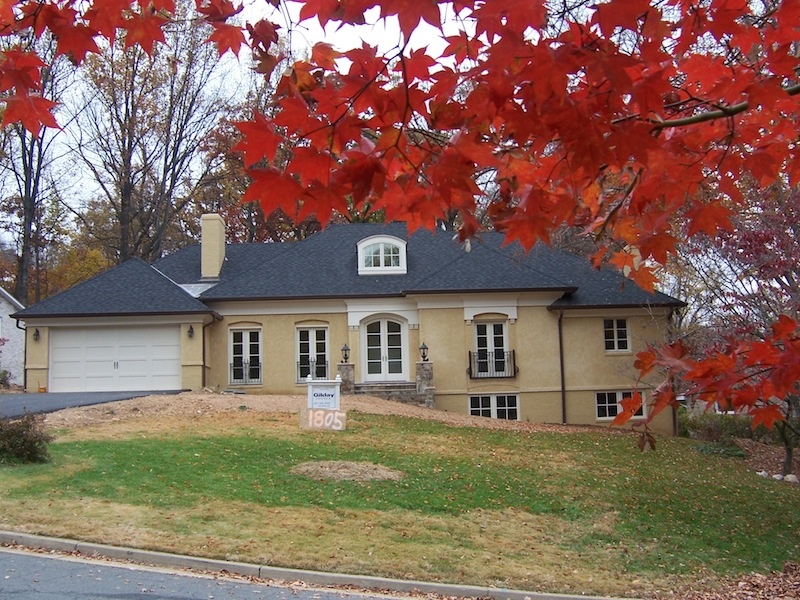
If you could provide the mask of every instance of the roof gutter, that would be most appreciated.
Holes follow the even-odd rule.
[[[209,308],[208,310],[200,310],[173,312],[142,312],[120,313],[64,313],[19,315],[19,313],[15,313],[9,316],[19,321],[21,320],[26,322],[30,320],[72,318],[120,317],[140,317],[163,316],[179,316],[218,315],[215,311]]]
[[[664,308],[672,310],[686,306],[686,303],[681,301],[679,304],[666,302],[662,303],[630,304],[583,304],[561,305],[556,302],[546,308],[552,311],[598,309],[625,309],[638,308],[643,309],[660,308]]]

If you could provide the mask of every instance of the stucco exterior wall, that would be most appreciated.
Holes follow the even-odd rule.
[[[440,311],[429,317],[421,316],[421,324],[427,326],[431,321],[437,334],[429,338],[455,340],[463,345],[463,359],[452,356],[442,359],[433,354],[436,391],[435,405],[437,409],[462,413],[469,412],[469,396],[485,394],[517,394],[520,420],[533,422],[582,424],[608,426],[611,419],[597,417],[596,393],[604,391],[631,391],[636,384],[638,375],[633,366],[636,353],[645,348],[648,341],[655,342],[663,339],[666,314],[652,314],[641,311],[636,316],[619,310],[591,311],[564,315],[562,322],[564,385],[563,402],[561,387],[561,359],[559,355],[559,313],[536,306],[519,308],[516,320],[508,325],[509,349],[515,350],[519,371],[516,377],[499,379],[470,379],[465,373],[467,351],[474,350],[474,323],[460,321],[456,311]],[[630,346],[627,351],[606,352],[604,342],[604,322],[606,318],[627,319]],[[650,426],[657,431],[667,434],[672,433],[672,414],[665,410]],[[499,319],[503,316],[488,313],[475,316],[475,321]],[[638,385],[647,400],[647,382]]]
[[[327,329],[329,376],[335,378],[343,344],[348,344],[357,384],[363,382],[363,324],[376,316],[387,316],[405,323],[407,380],[413,382],[421,342],[428,346],[435,390],[434,407],[467,415],[470,395],[516,395],[520,421],[581,424],[607,426],[611,419],[597,418],[596,392],[632,390],[638,377],[633,365],[636,354],[650,341],[662,340],[667,314],[655,315],[639,310],[637,315],[623,310],[585,310],[563,313],[550,310],[532,295],[521,300],[504,297],[496,311],[480,308],[487,298],[474,302],[468,298],[440,298],[417,306],[406,302],[394,312],[389,304],[381,305],[373,315],[361,304],[355,317],[344,304],[329,303],[323,312],[317,303],[296,302],[283,304],[253,303],[247,311],[238,306],[221,310],[222,320],[187,322],[180,325],[182,385],[188,389],[236,389],[250,393],[305,394],[305,385],[297,376],[297,331],[299,327],[323,327]],[[468,354],[476,349],[476,325],[481,323],[505,322],[507,350],[514,350],[518,371],[514,377],[470,378]],[[251,384],[230,383],[231,331],[237,329],[258,329],[261,333],[261,382]],[[36,391],[48,385],[48,373],[50,328],[45,325],[28,326],[28,391]],[[623,351],[605,351],[603,319],[627,319],[629,348]],[[666,410],[651,427],[664,433],[672,432],[672,415]],[[564,393],[561,387],[562,368],[559,350],[559,319],[563,344]],[[39,340],[33,340],[34,330],[39,329]],[[647,385],[639,387],[647,396]]]
[[[207,348],[206,352],[207,370],[206,386],[216,390],[235,389],[251,393],[305,394],[305,383],[297,381],[297,328],[302,327],[328,327],[328,359],[330,377],[336,377],[336,363],[341,362],[341,347],[347,342],[351,348],[356,348],[349,335],[345,314],[321,313],[312,316],[308,314],[257,314],[225,315],[221,321],[215,322],[207,328]],[[261,383],[251,384],[231,384],[230,379],[230,332],[236,329],[261,329],[261,348],[262,374]]]
[[[630,391],[636,386],[643,395],[646,403],[651,381],[638,381],[638,373],[634,367],[635,355],[646,348],[648,342],[656,343],[664,340],[668,316],[664,313],[649,313],[642,311],[634,315],[618,310],[601,311],[577,311],[573,314],[564,314],[563,328],[567,422],[608,425],[612,419],[597,419],[595,393],[605,391]],[[627,351],[606,351],[604,344],[603,321],[610,318],[627,318],[630,347]],[[663,411],[650,426],[659,432],[668,434],[672,432],[672,411]]]
[[[0,348],[0,369],[8,372],[11,385],[23,385],[24,375],[24,354],[25,346],[24,342],[25,332],[16,327],[16,320],[8,316],[18,311],[18,307],[11,304],[0,295],[0,339],[4,339],[4,344]]]
[[[26,391],[31,392],[46,391],[48,385],[49,369],[49,327],[43,326],[31,326],[29,325],[26,330],[27,375],[26,380]],[[39,340],[34,339],[37,329],[39,332]]]
[[[469,414],[469,395],[485,393],[498,394],[516,394],[518,398],[519,414],[519,421],[538,423],[561,423],[560,392],[520,392],[512,388],[505,388],[501,386],[495,386],[495,388],[478,391],[473,391],[468,394],[458,394],[436,395],[435,402],[435,409],[462,414]]]
[[[666,314],[653,315],[641,310],[638,314],[618,310],[566,312],[562,319],[564,394],[561,385],[562,369],[559,351],[559,313],[536,301],[522,302],[510,314],[483,310],[466,311],[460,299],[448,307],[441,302],[419,308],[415,316],[419,324],[410,324],[407,330],[409,381],[414,380],[414,363],[419,360],[418,347],[423,342],[427,345],[434,373],[435,405],[436,409],[468,414],[470,395],[515,394],[518,399],[520,420],[533,422],[562,423],[566,412],[566,423],[606,426],[611,420],[597,418],[595,393],[603,391],[629,391],[638,377],[633,365],[636,353],[648,342],[662,340]],[[226,314],[222,320],[207,327],[206,385],[214,389],[237,389],[250,393],[303,394],[305,389],[303,382],[297,381],[297,327],[327,327],[330,376],[335,377],[337,364],[341,359],[341,346],[346,343],[350,348],[350,361],[354,366],[356,383],[364,382],[362,319],[349,324],[346,312],[310,313],[304,313],[302,302],[294,304],[298,313],[270,314]],[[518,372],[514,378],[470,378],[468,353],[476,348],[476,322],[507,322],[507,350],[515,350]],[[243,385],[230,383],[230,331],[234,329],[260,329],[262,333],[262,382],[257,384]],[[627,319],[630,347],[627,351],[607,352],[604,346],[604,322],[606,318]],[[665,412],[652,427],[669,434],[672,428],[671,416]]]
[[[419,339],[429,347],[429,359],[434,365],[434,384],[437,396],[454,392],[463,392],[468,364],[467,352],[472,349],[468,344],[468,332],[464,322],[463,310],[448,308],[433,308],[420,311]]]
[[[203,334],[203,322],[197,322],[195,323],[186,323],[181,325],[181,372],[182,388],[193,390],[204,388]]]

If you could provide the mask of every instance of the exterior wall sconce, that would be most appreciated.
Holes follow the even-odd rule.
[[[187,332],[189,338],[193,338],[194,334],[194,330],[192,325],[190,325]]]
[[[35,341],[39,341],[40,337],[40,332],[38,328],[36,328],[33,333],[33,340]]]
[[[428,348],[426,344],[422,343],[419,348],[421,357],[423,362],[427,362],[428,360]]]
[[[346,363],[349,361],[350,353],[350,349],[349,347],[346,343],[342,348],[341,350],[342,354],[342,363]]]

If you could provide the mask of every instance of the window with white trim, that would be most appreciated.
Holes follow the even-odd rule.
[[[616,417],[622,409],[619,401],[633,397],[633,391],[603,391],[595,393],[596,405],[596,413],[597,419],[612,419]],[[644,416],[644,402],[634,416],[640,417]]]
[[[489,395],[473,395],[469,397],[469,414],[473,416],[482,416],[491,418],[511,420],[519,420],[519,409],[517,396],[513,394],[493,394]]]
[[[604,338],[605,350],[609,352],[628,352],[630,348],[627,319],[616,319],[604,319]]]
[[[297,381],[303,381],[311,374],[312,379],[329,379],[328,338],[328,327],[298,327],[297,332]]]
[[[230,384],[257,384],[262,382],[261,339],[261,329],[231,329],[230,334]]]
[[[358,243],[358,274],[406,274],[406,244],[404,240],[388,236],[371,236]]]

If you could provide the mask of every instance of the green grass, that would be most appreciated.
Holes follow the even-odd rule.
[[[363,417],[364,424],[345,433],[311,434],[290,440],[254,435],[237,435],[172,439],[133,439],[114,442],[78,442],[55,444],[50,448],[54,459],[48,477],[15,488],[7,497],[16,498],[56,493],[75,498],[90,497],[111,501],[123,496],[130,504],[185,507],[210,498],[226,501],[251,502],[271,506],[331,507],[373,510],[409,509],[432,513],[441,512],[460,513],[481,508],[497,509],[514,508],[539,514],[552,513],[576,516],[582,511],[578,503],[562,501],[558,495],[538,491],[546,485],[547,469],[529,467],[522,460],[500,461],[482,451],[472,456],[444,456],[421,451],[411,453],[399,448],[352,444],[354,436],[382,437],[381,429],[388,426],[405,432],[450,437],[454,443],[477,447],[500,447],[502,439],[489,439],[472,430],[452,431],[439,425],[427,430],[412,420],[394,419],[392,423],[378,423],[375,418]],[[402,481],[353,482],[343,481],[322,482],[291,473],[291,468],[306,461],[369,461],[404,472]],[[62,473],[61,464],[82,464],[86,467],[76,472]]]
[[[686,440],[659,440],[658,452],[639,453],[631,436],[608,433],[528,433],[449,427],[438,423],[404,418],[351,414],[346,432],[303,432],[262,421],[228,431],[176,436],[138,436],[109,441],[81,440],[51,444],[52,464],[0,469],[0,496],[4,509],[56,502],[60,508],[87,502],[112,503],[177,515],[189,514],[210,503],[271,511],[297,510],[330,521],[331,512],[380,529],[382,515],[387,515],[387,528],[398,534],[397,515],[415,515],[414,519],[428,520],[428,526],[413,535],[421,547],[446,539],[466,552],[480,545],[480,534],[464,530],[487,515],[525,515],[551,523],[528,541],[528,549],[493,547],[506,559],[525,563],[543,546],[582,562],[582,568],[627,573],[661,582],[666,575],[724,575],[779,569],[786,560],[800,559],[800,488],[756,477],[736,458],[696,452]],[[401,481],[317,481],[291,472],[294,465],[316,460],[370,461],[405,473]],[[36,528],[37,520],[19,509],[3,526]],[[442,579],[461,580],[453,565],[427,566],[443,570]],[[198,526],[198,520],[181,526],[187,531]],[[357,564],[370,564],[367,557],[355,556]]]

